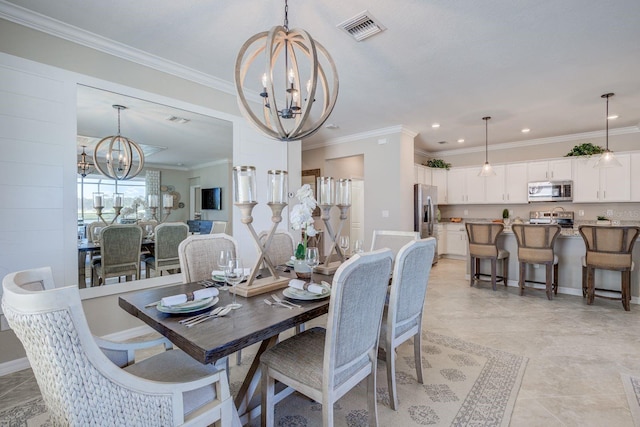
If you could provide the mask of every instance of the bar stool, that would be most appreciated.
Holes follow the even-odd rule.
[[[586,253],[582,260],[582,277],[583,297],[587,297],[587,304],[592,305],[595,296],[613,300],[621,300],[625,311],[630,311],[630,286],[631,272],[634,268],[632,257],[632,252],[635,241],[640,231],[640,227],[630,226],[590,226],[584,225],[579,227],[579,231],[585,243]],[[621,271],[621,299],[595,293],[596,290],[606,290],[595,288],[594,277],[595,269]]]
[[[503,249],[499,249],[497,245],[497,239],[504,229],[503,223],[465,223],[468,238],[470,265],[470,286],[472,286],[476,280],[480,280],[480,276],[489,276],[480,272],[480,259],[488,259],[491,263],[491,281],[493,290],[495,291],[497,282],[502,281],[507,287],[508,273],[508,264],[509,252]],[[502,260],[502,276],[497,276],[497,260]]]
[[[545,284],[546,289],[547,299],[552,300],[554,292],[557,296],[558,284],[558,258],[554,251],[554,246],[556,239],[560,233],[561,229],[560,225],[533,225],[513,224],[512,229],[515,235],[518,247],[519,275],[519,280],[520,294],[524,296],[525,282]],[[545,265],[546,273],[546,278],[545,282],[540,282],[532,280],[526,280],[526,264],[534,264]]]

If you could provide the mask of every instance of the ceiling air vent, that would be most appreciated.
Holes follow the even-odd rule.
[[[350,35],[358,41],[361,41],[385,30],[386,28],[366,10],[357,15],[339,24],[336,26]]]

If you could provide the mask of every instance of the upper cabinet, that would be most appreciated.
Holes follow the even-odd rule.
[[[485,178],[485,203],[504,204],[527,203],[527,163],[515,163],[505,165],[497,165],[492,167],[497,175]]]
[[[630,153],[630,163],[631,201],[640,202],[640,152]]]
[[[599,168],[594,168],[595,163],[600,159],[598,155],[582,158],[575,158],[574,163],[574,191],[573,202],[577,203],[586,202],[627,202],[631,200],[631,183],[630,154],[617,154],[616,157],[622,165],[622,167]]]
[[[431,185],[431,169],[425,166],[417,164],[414,164],[414,183],[419,184]]]
[[[528,181],[540,181],[563,180],[572,180],[572,162],[570,158],[563,159],[529,162],[528,165]]]
[[[481,169],[480,167],[470,167],[468,168],[456,168],[450,169],[448,173],[447,194],[449,204],[478,204],[485,203],[485,193],[484,178],[478,176]]]
[[[448,204],[448,171],[445,169],[431,168],[431,177],[432,179],[431,184],[437,187],[437,202],[440,204]]]

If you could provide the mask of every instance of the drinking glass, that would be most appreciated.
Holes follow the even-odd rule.
[[[364,245],[362,240],[360,239],[359,239],[355,241],[354,246],[354,252],[357,254],[363,253],[364,251],[363,245]]]
[[[339,243],[339,245],[342,250],[343,254],[346,257],[348,255],[349,247],[350,247],[349,236],[344,235],[346,236],[340,236]]]
[[[319,260],[318,249],[315,247],[307,247],[305,257],[305,263],[309,266],[311,270],[310,283],[313,283],[313,271],[315,267],[319,265]]]
[[[232,257],[231,256],[231,251],[227,250],[221,250],[218,255],[217,260],[217,264],[220,270],[224,273],[228,265],[228,264]],[[221,287],[221,289],[226,290],[228,290],[228,286],[226,284],[226,279],[225,281],[225,285]]]
[[[225,279],[228,284],[234,287],[240,283],[244,278],[244,271],[241,259],[235,258],[231,258],[227,263],[224,270],[225,274]],[[234,290],[233,294],[231,308],[234,309],[240,308],[243,305],[236,303],[236,294]]]
[[[100,234],[102,230],[102,227],[95,227],[93,233],[93,241],[95,244],[99,243],[100,239]]]

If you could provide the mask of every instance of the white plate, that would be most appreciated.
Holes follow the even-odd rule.
[[[330,296],[330,288],[323,284],[321,286],[329,291],[329,292],[320,295],[309,292],[305,290],[295,289],[297,288],[289,287],[283,289],[283,294],[285,297],[297,300],[317,300],[324,299]]]
[[[191,313],[197,311],[203,310],[209,308],[213,306],[219,301],[219,297],[209,297],[199,300],[191,301],[176,305],[172,306],[163,306],[161,302],[156,306],[157,310],[164,313],[174,314],[178,314]]]
[[[223,275],[212,275],[213,280],[217,282],[225,282],[226,280],[225,276]]]
[[[290,267],[294,267],[294,262],[290,260],[286,262],[285,265]]]

